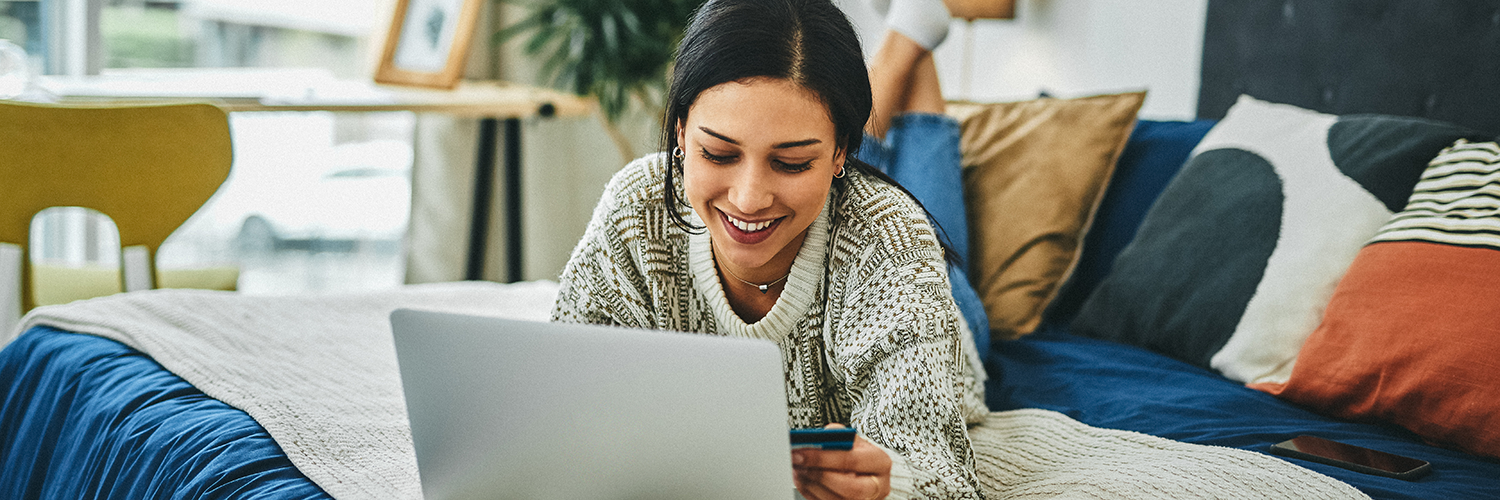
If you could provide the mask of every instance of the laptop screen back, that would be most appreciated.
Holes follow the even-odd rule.
[[[776,345],[763,341],[556,323],[544,323],[400,310],[392,314],[394,337],[424,494],[429,499],[464,498],[588,499],[593,498],[788,498],[793,491],[781,360]]]

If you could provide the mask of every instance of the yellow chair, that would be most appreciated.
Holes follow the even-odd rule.
[[[20,247],[20,313],[56,299],[39,302],[34,285],[39,279],[75,280],[67,287],[77,290],[94,289],[84,295],[152,288],[176,279],[154,271],[154,256],[162,242],[204,204],[227,178],[233,160],[227,115],[223,110],[208,104],[102,107],[45,105],[0,101],[0,242]],[[112,218],[119,231],[124,271],[33,269],[26,254],[32,217],[44,209],[57,206],[75,206],[93,209]],[[215,288],[225,288],[222,271],[205,271],[221,282]]]

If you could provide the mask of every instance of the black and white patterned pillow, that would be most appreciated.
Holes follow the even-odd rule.
[[[1232,379],[1247,382],[1284,381],[1304,340],[1316,328],[1333,290],[1361,247],[1404,205],[1429,159],[1457,139],[1483,137],[1472,130],[1427,120],[1379,115],[1334,116],[1242,96],[1221,122],[1203,138],[1188,163],[1155,202],[1135,238],[1119,255],[1110,273],[1086,301],[1071,327],[1076,333],[1143,346],[1218,371]]]

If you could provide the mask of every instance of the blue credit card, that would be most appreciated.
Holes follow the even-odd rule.
[[[820,428],[792,429],[789,434],[792,449],[812,448],[828,450],[848,450],[852,448],[855,436],[857,432],[855,428]]]

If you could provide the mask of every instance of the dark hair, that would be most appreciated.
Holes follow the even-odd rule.
[[[688,111],[702,92],[720,84],[760,77],[784,79],[811,91],[823,102],[834,125],[836,148],[845,154],[845,166],[878,178],[912,195],[886,174],[854,158],[863,140],[863,131],[872,111],[872,92],[857,32],[842,11],[829,0],[708,0],[696,11],[679,45],[662,121],[661,148],[669,157],[665,180],[664,198],[674,223],[688,230],[699,230],[686,221],[677,207],[686,205],[678,199],[673,177],[682,164],[672,159],[672,151],[678,147],[676,128],[687,119]],[[944,250],[951,260],[955,255],[945,242]]]
[[[759,77],[785,79],[809,90],[823,102],[834,124],[836,147],[846,153],[846,164],[853,163],[853,153],[859,149],[872,105],[870,84],[857,34],[845,15],[830,0],[709,0],[697,10],[679,45],[662,123],[661,150],[669,153],[678,147],[676,129],[686,119],[689,109],[703,91],[724,83]],[[667,169],[665,196],[668,208],[678,206],[673,179],[675,163]],[[677,210],[669,210],[678,224],[690,227]]]

